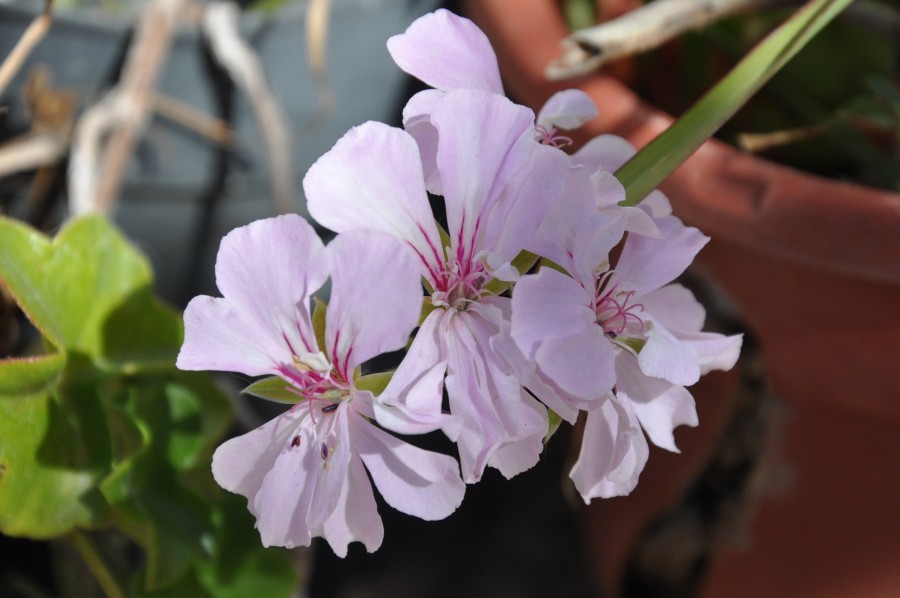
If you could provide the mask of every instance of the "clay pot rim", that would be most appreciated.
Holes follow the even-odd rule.
[[[714,139],[704,145],[661,186],[672,201],[676,214],[714,238],[719,237],[757,252],[828,272],[900,285],[900,194],[833,180],[795,170],[740,151]],[[641,147],[671,124],[671,116],[651,106],[611,75],[603,73],[563,82],[549,82],[543,78],[543,68],[558,54],[559,43],[567,34],[567,28],[553,0],[478,0],[465,3],[469,15],[485,30],[496,50],[508,91],[519,101],[537,110],[555,90],[577,87],[592,95],[600,107],[600,116],[580,129],[576,139],[582,141],[606,132],[621,135]]]

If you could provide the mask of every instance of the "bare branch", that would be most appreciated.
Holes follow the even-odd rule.
[[[68,149],[68,140],[54,133],[46,132],[47,133],[31,134],[13,140],[0,147],[0,178],[14,173],[31,170],[55,162],[64,156]]]
[[[51,10],[52,0],[47,0],[43,13],[37,16],[25,31],[13,49],[0,66],[0,95],[5,90],[7,86],[21,68],[33,49],[45,36],[52,24],[52,17]]]
[[[327,36],[329,25],[330,0],[310,0],[306,13],[306,25],[307,47],[310,67],[317,92],[318,100],[317,116],[326,115],[331,111],[334,105],[334,92],[329,80],[326,59]]]
[[[545,74],[549,80],[559,80],[587,74],[609,61],[625,56],[646,52],[688,31],[694,30],[731,15],[752,11],[779,3],[783,0],[656,0],[613,20],[588,29],[575,32],[563,41],[564,53],[548,65]]]
[[[127,164],[138,136],[148,122],[153,96],[153,87],[168,51],[173,31],[178,22],[185,0],[156,0],[146,6],[138,23],[135,39],[130,48],[124,67],[122,80],[109,100],[115,107],[115,126],[101,157],[103,178],[99,179],[95,194],[73,181],[72,185],[87,195],[71,199],[73,213],[79,213],[75,208],[107,213],[116,199]],[[86,113],[84,119],[100,130],[105,128],[103,117]],[[97,104],[91,110],[95,110],[102,104]],[[114,121],[107,120],[106,125]]]
[[[152,95],[152,109],[155,114],[207,138],[217,144],[224,146],[230,146],[232,142],[232,132],[230,126],[224,121],[173,97],[157,92]]]
[[[295,197],[294,190],[289,130],[279,105],[266,80],[263,66],[254,50],[240,36],[237,29],[238,7],[231,2],[208,5],[204,26],[205,32],[210,40],[213,52],[220,63],[229,73],[236,84],[249,97],[267,152],[271,187],[277,213],[293,212]]]
[[[96,203],[103,141],[113,128],[125,121],[130,104],[123,99],[122,92],[117,89],[109,92],[106,96],[86,110],[79,120],[73,136],[68,178],[69,196],[69,212],[73,216],[101,211]]]

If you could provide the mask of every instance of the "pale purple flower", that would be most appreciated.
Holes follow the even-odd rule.
[[[477,90],[504,96],[496,55],[484,33],[471,21],[444,9],[440,9],[415,20],[405,32],[389,39],[387,45],[392,58],[402,70],[435,88],[418,93],[408,103],[403,112],[404,127],[417,139],[421,149],[429,192],[441,194],[440,174],[434,167],[434,153],[437,133],[430,122],[430,115],[444,93],[462,89]],[[563,131],[577,128],[597,116],[597,109],[590,96],[581,90],[571,89],[558,92],[549,99],[532,122],[532,135],[539,143],[558,148],[571,144],[572,140],[564,135]]]
[[[625,220],[612,214],[596,212],[592,221],[584,220],[569,225],[571,234],[558,242],[557,254],[549,257],[559,259],[571,276],[549,268],[519,279],[513,293],[510,335],[524,355],[535,363],[540,379],[588,413],[585,440],[579,460],[571,474],[585,500],[630,493],[646,460],[647,450],[641,427],[656,445],[675,451],[672,429],[681,424],[697,425],[694,401],[684,386],[696,383],[702,373],[715,369],[730,369],[737,359],[742,337],[701,332],[706,313],[688,290],[670,282],[683,272],[709,238],[670,215],[656,219],[660,236],[629,235],[614,269],[610,268],[608,253],[622,236]]]
[[[312,537],[324,537],[338,555],[345,556],[349,542],[360,541],[372,552],[381,545],[383,530],[366,470],[387,503],[401,511],[427,520],[442,519],[454,511],[463,499],[464,486],[453,458],[415,448],[374,426],[373,394],[355,388],[358,365],[381,353],[404,347],[420,313],[420,284],[414,263],[400,242],[375,231],[358,231],[338,236],[325,248],[307,222],[295,214],[255,222],[230,232],[222,241],[216,264],[217,284],[224,297],[194,297],[185,312],[185,341],[176,364],[182,369],[236,371],[250,376],[279,375],[298,401],[290,410],[254,431],[223,443],[213,457],[213,476],[224,489],[247,496],[249,509],[255,516],[264,546],[308,546]],[[317,341],[309,312],[311,295],[330,278],[332,283],[322,346]]]
[[[557,150],[534,140],[533,113],[495,93],[472,89],[442,92],[428,114],[428,125],[435,131],[431,156],[434,180],[439,180],[447,215],[449,239],[445,248],[428,202],[419,144],[408,132],[371,122],[352,130],[312,167],[303,181],[310,213],[324,226],[339,232],[360,228],[383,230],[405,241],[418,257],[420,270],[430,290],[433,311],[426,317],[407,355],[375,407],[379,422],[400,433],[440,428],[459,445],[462,474],[467,483],[479,480],[485,466],[494,466],[509,478],[536,464],[548,425],[546,409],[525,391],[503,355],[497,355],[490,340],[507,325],[509,299],[491,295],[486,288],[493,280],[513,280],[519,275],[511,263],[535,231],[563,189],[567,157]],[[452,418],[445,418],[440,411],[444,368]]]

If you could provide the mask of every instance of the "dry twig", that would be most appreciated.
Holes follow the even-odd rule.
[[[228,123],[191,105],[156,91],[152,97],[152,109],[155,114],[202,136],[207,138],[217,144],[224,146],[231,146],[233,139],[232,131]]]
[[[43,13],[37,16],[25,31],[13,49],[0,66],[0,95],[4,91],[21,67],[34,48],[45,36],[52,24],[52,16],[51,12],[52,0],[47,0]]]
[[[564,51],[563,55],[551,62],[545,72],[548,79],[559,80],[587,74],[609,61],[625,56],[641,53],[652,49],[688,31],[698,29],[730,15],[756,10],[779,3],[783,0],[656,0],[613,20],[587,29],[575,32],[563,41]]]
[[[52,132],[46,132],[20,137],[0,147],[0,177],[20,172],[32,170],[55,162],[64,157],[68,149],[68,140]]]
[[[267,152],[271,187],[277,213],[286,213],[293,210],[295,197],[294,192],[289,130],[279,105],[266,80],[263,67],[256,53],[240,36],[237,29],[238,9],[234,3],[219,3],[208,6],[203,28],[210,41],[213,52],[219,62],[250,100]]]
[[[73,215],[88,212],[107,213],[112,207],[120,188],[125,169],[138,136],[147,123],[153,100],[153,87],[168,51],[172,35],[186,0],[156,0],[146,6],[138,23],[134,41],[129,50],[120,84],[102,100],[86,111],[78,127],[70,172],[70,202]],[[100,141],[107,131],[111,136],[101,150]],[[84,155],[86,151],[95,152],[95,155]],[[102,178],[98,177],[98,172],[102,172]]]
[[[327,37],[329,25],[330,0],[311,0],[307,6],[306,21],[307,51],[309,55],[309,63],[318,96],[318,113],[327,114],[332,110],[334,103],[334,92],[329,80],[326,59]]]

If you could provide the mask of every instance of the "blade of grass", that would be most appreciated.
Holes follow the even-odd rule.
[[[829,22],[854,0],[811,0],[761,42],[718,83],[665,131],[643,148],[615,173],[626,189],[626,199],[621,204],[632,206],[640,202],[722,126],[735,112],[822,29]]]

